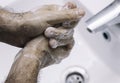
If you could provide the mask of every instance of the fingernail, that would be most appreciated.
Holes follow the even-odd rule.
[[[51,39],[49,42],[51,48],[57,48],[58,44],[58,43],[55,39]]]
[[[53,31],[56,29],[54,27],[50,27],[46,29],[45,34],[46,37],[50,37],[55,33]]]
[[[67,2],[64,6],[65,9],[70,9],[77,8],[76,4],[73,2]]]
[[[78,9],[78,11],[76,11],[77,15],[82,16],[86,15],[85,14],[85,11],[82,9]]]
[[[75,13],[77,16],[78,17],[79,15],[79,18],[83,17],[85,15],[85,11],[82,9],[77,9],[76,8]]]

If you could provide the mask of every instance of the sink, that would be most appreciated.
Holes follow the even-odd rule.
[[[116,26],[111,26],[111,28],[109,29],[105,29],[105,30],[98,33],[94,34],[89,33],[86,29],[86,25],[85,21],[88,19],[103,8],[112,2],[112,0],[105,0],[107,1],[101,0],[102,1],[94,0],[78,0],[78,3],[79,1],[81,7],[85,9],[86,13],[85,17],[82,19],[80,23],[76,26],[75,31],[74,37],[75,39],[75,45],[69,57],[63,60],[60,64],[56,64],[45,68],[40,71],[41,74],[38,77],[38,83],[63,83],[63,80],[66,78],[63,78],[65,72],[69,71],[69,68],[73,69],[71,68],[77,67],[85,69],[86,72],[88,76],[87,82],[85,83],[120,83],[120,58],[120,53],[119,48],[120,50],[119,32],[115,33],[120,29],[118,28],[113,30],[113,28]],[[0,43],[0,67],[1,65],[0,72],[0,83],[3,83],[7,76],[11,66],[14,60],[15,55],[17,54],[20,49],[3,43]],[[43,0],[45,1],[40,0],[8,0],[12,2],[10,2],[0,6],[2,6],[12,11],[18,12],[22,12],[30,10],[36,8],[45,3],[47,4],[54,3],[63,4],[64,0]],[[98,7],[95,9],[92,7],[94,2],[98,2],[94,4],[97,4],[99,1]],[[5,1],[3,0],[3,2],[1,1],[0,0],[0,5]],[[117,33],[117,37],[116,35]]]

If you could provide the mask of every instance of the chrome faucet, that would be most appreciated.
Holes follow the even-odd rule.
[[[97,14],[86,21],[87,25],[87,30],[92,33],[95,33],[100,31],[104,29],[105,27],[102,26],[109,24],[107,25],[112,25],[120,23],[120,0],[116,0],[108,6]]]

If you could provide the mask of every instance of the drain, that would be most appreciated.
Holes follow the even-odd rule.
[[[67,69],[66,69],[64,74],[62,76],[62,83],[88,83],[88,75],[85,69],[84,69],[80,67],[71,67]]]
[[[69,74],[66,79],[66,82],[64,83],[84,83],[84,78],[79,72],[76,72]]]

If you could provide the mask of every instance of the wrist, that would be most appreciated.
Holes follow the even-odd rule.
[[[55,63],[55,61],[52,56],[48,53],[47,52],[43,52],[43,53],[44,54],[39,57],[35,55],[37,54],[31,54],[33,55],[29,54],[25,54],[24,57],[25,57],[32,60],[33,61],[38,62],[39,63],[39,67],[42,68],[46,67],[54,63]]]

